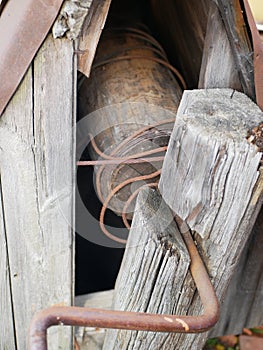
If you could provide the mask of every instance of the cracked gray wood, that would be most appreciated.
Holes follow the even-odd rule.
[[[30,321],[35,312],[50,305],[60,303],[68,305],[72,303],[73,273],[73,247],[72,224],[73,206],[74,146],[74,95],[74,72],[72,43],[66,40],[55,40],[49,36],[40,50],[27,74],[0,121],[0,167],[6,242],[8,249],[8,256],[0,255],[1,264],[9,265],[10,273],[10,292],[8,296],[12,303],[15,333],[18,347],[10,347],[8,342],[0,348],[22,350],[26,349],[26,338]],[[49,349],[69,349],[71,342],[71,329],[54,328],[49,334]],[[11,326],[9,330],[10,341],[15,340]],[[1,340],[6,328],[0,327]],[[4,226],[1,219],[0,227]],[[1,241],[3,236],[1,231]]]
[[[180,302],[183,291],[182,287],[185,280],[189,281],[187,288],[194,288],[190,273],[188,271],[190,259],[186,247],[174,221],[171,212],[157,190],[144,189],[139,194],[125,252],[115,288],[113,305],[114,309],[154,313],[173,314],[183,314],[188,305]],[[152,349],[174,349],[174,334],[170,333],[143,332],[119,330],[107,330],[103,350]]]
[[[232,49],[222,17],[219,8],[213,3],[211,3],[209,11],[208,19],[203,51],[202,62],[200,71],[198,88],[232,88],[242,92],[242,87],[236,62],[233,54]]]
[[[187,221],[192,230],[196,232],[195,237],[213,282],[218,298],[222,301],[228,285],[252,229],[262,203],[263,184],[262,179],[262,171],[258,170],[262,154],[252,145],[247,142],[246,135],[248,129],[262,122],[263,114],[258,107],[244,94],[228,89],[204,90],[185,91],[179,109],[165,159],[159,187],[164,199],[174,212]],[[177,349],[201,349],[208,334],[199,335],[178,335],[176,339]],[[181,301],[192,299],[189,314],[201,309],[200,303],[191,292],[182,297]],[[222,313],[221,319],[227,316]]]
[[[222,313],[225,317],[220,320],[215,328],[211,331],[210,335],[211,337],[219,335],[230,334],[241,334],[244,326],[249,328],[263,324],[263,253],[262,255],[263,238],[262,234],[263,228],[263,209],[262,207],[260,213],[257,219],[250,237],[244,249],[240,260],[237,265],[235,273],[227,289],[227,291],[222,308]]]
[[[254,69],[253,55],[253,51],[252,44],[250,38],[250,30],[247,25],[242,9],[240,0],[215,0],[220,10],[220,13],[224,23],[229,41],[239,74],[240,81],[242,86],[243,92],[255,101]]]

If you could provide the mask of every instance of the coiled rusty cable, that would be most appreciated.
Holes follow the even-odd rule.
[[[113,240],[120,243],[124,243],[124,245],[127,241],[127,240],[117,237],[110,233],[106,228],[104,222],[104,218],[107,207],[110,201],[116,193],[129,184],[133,183],[133,182],[151,179],[156,177],[160,175],[162,170],[158,170],[153,173],[146,175],[139,176],[132,178],[126,180],[121,183],[112,190],[106,199],[103,203],[103,204],[100,215],[100,221],[99,219],[101,229],[104,234]],[[124,224],[126,224],[126,221],[124,221]],[[129,229],[129,226],[125,226]],[[130,197],[127,201],[129,202]]]
[[[166,151],[167,150],[167,146],[160,147],[124,157],[116,157],[116,154],[130,141],[141,135],[146,131],[165,124],[173,123],[175,119],[167,119],[142,128],[131,135],[124,140],[108,155],[100,150],[95,141],[93,136],[89,133],[89,138],[92,146],[96,153],[105,161],[109,161],[115,164],[119,164],[123,162],[127,164],[136,162],[139,163],[163,160],[164,156],[145,158],[141,158],[154,154]],[[99,159],[94,161],[80,161],[76,164],[79,166],[92,165],[101,165],[96,175],[96,187],[98,196],[102,203],[102,207],[99,218],[100,228],[105,235],[116,242],[125,244],[126,240],[118,237],[109,232],[106,228],[104,222],[105,213],[109,203],[116,193],[129,184],[139,181],[153,179],[161,174],[161,168],[153,173],[145,175],[137,176],[122,182],[111,191],[105,201],[102,195],[100,181],[101,175],[106,165],[103,161],[101,164]],[[122,217],[124,225],[129,229],[130,227],[125,212],[129,205],[135,198],[139,192],[139,188],[129,197],[122,211]],[[158,185],[158,182],[151,183],[141,186],[140,188],[147,186],[152,187]]]
[[[123,208],[122,214],[122,218],[123,222],[128,229],[130,229],[130,225],[127,219],[126,213],[131,203],[137,196],[142,189],[146,187],[156,187],[158,186],[158,182],[153,182],[155,183],[148,183],[140,187],[135,191],[134,191],[128,199]]]

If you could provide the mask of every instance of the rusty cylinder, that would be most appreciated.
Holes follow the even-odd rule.
[[[161,152],[152,153],[154,149],[167,145],[173,127],[173,123],[182,93],[182,87],[175,75],[160,44],[149,34],[140,30],[132,28],[111,28],[104,31],[99,43],[89,79],[82,79],[79,88],[79,113],[81,118],[85,118],[85,130],[94,140],[93,145],[89,145],[90,157],[94,160],[105,158],[96,148],[105,154],[108,159],[151,153],[151,156],[159,156],[165,154]],[[162,168],[162,161],[157,162],[147,162],[136,164],[118,164],[95,167],[96,178],[96,187],[99,198],[103,202],[107,199],[115,188],[129,178],[135,178],[140,179],[141,175],[151,174]],[[146,182],[158,182],[158,176],[144,181],[134,181],[121,189],[113,195],[108,206],[118,215],[122,214],[123,206],[135,190]],[[133,209],[131,205],[127,217],[132,218]]]

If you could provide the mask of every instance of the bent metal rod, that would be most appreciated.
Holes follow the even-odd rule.
[[[37,313],[31,323],[29,334],[29,350],[47,350],[47,328],[57,325],[108,328],[143,331],[160,332],[193,333],[198,333],[206,331],[215,325],[219,318],[219,304],[217,298],[206,269],[198,252],[187,224],[178,218],[176,220],[189,252],[191,261],[190,270],[200,296],[204,310],[202,315],[198,316],[184,316],[164,314],[151,314],[139,312],[118,311],[90,308],[59,306],[50,307]]]

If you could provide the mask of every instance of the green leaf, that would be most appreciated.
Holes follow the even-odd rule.
[[[206,344],[210,346],[214,346],[214,345],[218,344],[218,339],[216,338],[211,338],[207,340]]]
[[[251,331],[254,333],[263,334],[263,329],[257,328],[251,328]]]

